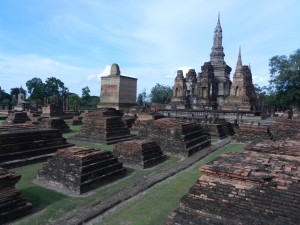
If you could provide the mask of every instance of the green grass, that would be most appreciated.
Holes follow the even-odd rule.
[[[40,186],[33,183],[32,180],[36,178],[37,171],[42,168],[42,163],[32,165],[18,168],[13,170],[22,175],[21,179],[16,186],[18,190],[20,190],[23,196],[33,203],[33,208],[34,214],[27,218],[23,218],[18,224],[23,225],[40,224],[44,224],[52,220],[58,219],[66,213],[76,208],[83,207],[96,200],[100,200],[117,192],[125,188],[129,185],[145,176],[171,167],[178,163],[180,159],[175,157],[168,157],[165,162],[153,168],[142,170],[128,169],[128,175],[124,178],[111,184],[95,190],[90,195],[81,197],[71,197]],[[161,184],[157,185],[136,199],[125,204],[125,206],[118,209],[114,212],[105,216],[103,221],[97,224],[113,225],[128,224],[132,225],[135,224],[139,225],[165,224],[169,213],[177,207],[180,199],[196,181],[199,176],[198,168],[202,165],[214,159],[224,152],[233,151],[242,151],[244,145],[231,144],[211,154],[199,162],[191,168]],[[79,141],[74,141],[68,140],[69,143],[73,143],[77,146],[87,146],[101,149],[112,150],[114,145],[108,146]],[[67,138],[79,131],[82,126],[71,126],[71,132],[63,135]]]
[[[228,152],[243,152],[243,145],[239,144],[230,144],[209,155],[187,170],[164,182],[152,188],[145,193],[137,198],[126,203],[121,207],[110,213],[105,216],[95,224],[108,225],[122,225],[120,224],[129,225],[165,225],[167,221],[168,216],[175,208],[179,206],[180,198],[188,193],[189,188],[192,187],[200,176],[199,167],[213,160],[223,153]]]
[[[108,196],[112,195],[118,191],[123,189],[137,180],[152,173],[166,169],[178,163],[179,158],[173,157],[168,157],[168,159],[163,163],[153,168],[145,170],[140,170],[128,169],[128,173],[127,177],[98,189],[94,190],[92,195],[81,197],[70,197],[34,184],[32,181],[36,176],[38,170],[42,168],[42,164],[40,163],[15,169],[13,170],[22,175],[20,182],[18,182],[16,186],[18,190],[20,190],[23,196],[33,203],[33,209],[35,212],[39,211],[39,213],[34,214],[32,217],[24,219],[18,223],[23,225],[44,224],[50,220],[57,219],[62,216],[67,212],[79,207],[83,207],[93,201],[102,199]]]

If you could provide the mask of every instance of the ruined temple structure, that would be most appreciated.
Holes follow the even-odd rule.
[[[114,63],[111,67],[110,75],[101,78],[101,87],[100,102],[98,106],[100,108],[106,108],[127,109],[136,105],[137,80],[138,79],[122,75],[121,74],[120,69],[118,64]]]
[[[241,53],[241,49],[239,49],[239,51],[237,63],[235,72],[233,78],[233,82],[231,86],[230,93],[230,95],[226,98],[225,103],[222,108],[222,110],[232,110],[247,111],[245,112],[259,110],[259,104],[254,87],[252,80],[252,75],[251,70],[249,66],[242,65]]]
[[[122,120],[123,112],[114,108],[100,108],[95,111],[87,113],[84,117],[83,121],[83,125],[80,130],[78,134],[70,138],[77,140],[85,141],[89,141],[102,144],[114,144],[121,141],[125,141],[134,138],[134,135],[131,135],[129,130],[126,124]]]
[[[67,190],[77,194],[82,194],[103,185],[121,178],[126,175],[126,170],[123,166],[113,154],[111,151],[101,150],[85,147],[70,147],[70,148],[58,150],[43,166],[43,167],[38,173],[37,177],[39,181],[48,185],[56,190],[63,192]]]
[[[171,100],[173,107],[175,107],[179,109],[182,109],[190,107],[190,103],[187,101],[188,99],[186,95],[187,95],[187,88],[184,76],[183,77],[183,72],[182,70],[178,70],[177,73],[177,75],[175,79],[175,83],[173,87],[173,95]]]
[[[140,168],[143,169],[151,167],[160,163],[164,161],[166,157],[165,156],[161,150],[160,146],[156,143],[152,141],[148,140],[131,140],[129,141],[121,142],[116,144],[114,148],[113,153],[125,166],[136,168]]]
[[[32,208],[32,204],[25,199],[17,189],[16,191],[15,185],[20,179],[21,177],[22,176],[12,171],[9,171],[0,167],[0,223],[3,224],[17,219],[30,213],[31,213]]]
[[[235,135],[235,131],[232,124],[224,119],[216,119],[211,123],[201,124],[206,128],[207,128],[213,138],[222,139],[229,137],[227,136],[231,136]]]
[[[247,151],[243,153],[230,153],[224,154],[212,162],[200,168],[200,171],[202,175],[194,186],[190,188],[189,193],[182,198],[179,207],[172,212],[169,216],[168,225],[202,224],[205,225],[237,225],[241,224],[250,225],[281,225],[285,224],[294,225],[299,224],[300,218],[299,210],[300,196],[300,160],[299,156],[264,154]]]
[[[8,116],[4,122],[3,121],[3,125],[8,125],[19,124],[23,124],[30,120],[26,112],[10,112],[9,111]]]
[[[57,117],[53,117],[49,118],[43,118],[38,125],[38,127],[45,128],[51,128],[60,130],[63,133],[67,133],[71,131],[68,125],[64,120],[63,118]]]
[[[252,151],[261,153],[265,153],[281,155],[287,155],[296,156],[300,157],[300,141],[292,140],[288,140],[282,141],[284,140],[276,141],[265,140],[263,141],[254,141],[246,145],[245,145],[244,149],[247,151]]]
[[[211,144],[210,134],[200,125],[193,122],[185,122],[180,120],[168,118],[162,118],[157,120],[149,121],[146,123],[141,123],[140,126],[144,126],[140,131],[140,137],[147,138],[157,143],[165,154],[174,155],[179,155],[185,157],[191,156],[193,153],[197,152]]]
[[[0,167],[8,169],[26,165],[43,161],[52,156],[53,153],[59,148],[65,148],[73,145],[67,143],[65,138],[62,137],[62,133],[58,130],[54,129],[42,128],[37,128],[36,126],[22,125],[15,125],[11,126],[0,126]]]
[[[42,115],[40,116],[45,117],[58,117],[63,115],[64,114],[63,109],[63,105],[61,104],[50,104],[48,105],[47,105],[43,107],[42,108]]]
[[[258,141],[269,140],[275,141],[275,139],[273,133],[273,127],[269,126],[261,125],[241,124],[240,123],[239,128],[236,134],[232,139],[237,142],[244,143],[249,143],[253,141],[254,140]]]
[[[17,98],[18,96],[18,102],[16,106],[14,107],[14,111],[29,111],[30,106],[30,102],[29,102],[25,100],[25,95],[23,93],[24,89],[23,91],[22,85],[19,89],[19,92]]]
[[[201,68],[201,73],[196,74],[195,69],[190,69],[184,78],[182,71],[178,69],[173,90],[173,97],[171,101],[171,107],[181,109],[191,108],[196,109],[202,109],[203,107],[207,109],[213,109],[220,108],[224,105],[226,96],[229,96],[231,83],[230,77],[231,67],[227,65],[224,59],[224,49],[222,43],[222,30],[220,22],[220,17],[219,17],[214,31],[213,44],[210,55],[210,61],[205,63]]]
[[[300,121],[295,119],[279,118],[275,118],[275,119],[273,122],[273,132],[274,136],[277,140],[281,140],[292,139],[292,140],[297,139],[297,135],[299,135],[300,133]]]
[[[72,126],[82,125],[83,123],[83,116],[73,116],[71,120],[69,121],[68,125],[74,125]]]

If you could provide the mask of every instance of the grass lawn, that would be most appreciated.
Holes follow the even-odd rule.
[[[37,171],[42,168],[42,163],[32,165],[18,168],[13,170],[22,175],[21,181],[17,183],[16,187],[29,201],[33,203],[34,211],[40,211],[31,217],[23,219],[17,224],[23,224],[21,225],[44,224],[51,220],[56,219],[63,215],[67,212],[78,207],[83,207],[96,199],[98,200],[114,194],[116,192],[127,187],[131,183],[151,173],[166,169],[179,162],[179,158],[173,157],[169,157],[165,162],[153,168],[145,170],[140,170],[128,169],[128,173],[127,177],[98,189],[94,190],[92,195],[81,197],[70,197],[42,187],[32,183],[32,180],[36,178]]]
[[[70,197],[60,193],[41,187],[31,182],[36,178],[37,171],[42,168],[42,163],[32,165],[18,168],[13,170],[22,175],[21,181],[17,183],[16,188],[21,191],[22,195],[32,202],[35,214],[27,218],[23,218],[18,224],[26,225],[37,224],[44,224],[52,220],[57,219],[67,212],[79,207],[83,207],[96,199],[98,200],[114,194],[118,191],[125,188],[130,184],[135,181],[154,172],[169,168],[179,162],[179,158],[173,157],[169,157],[164,163],[150,169],[144,170],[140,170],[128,169],[128,176],[121,180],[93,191],[93,194],[83,197]],[[243,151],[243,145],[231,144],[211,154],[196,164],[191,168],[181,173],[165,182],[156,186],[134,200],[130,201],[112,213],[105,216],[103,221],[100,221],[96,224],[117,225],[124,224],[139,225],[165,224],[169,213],[177,207],[180,199],[196,181],[199,176],[198,167],[214,159],[224,152],[235,151]]]
[[[192,187],[200,176],[199,167],[213,160],[223,153],[228,152],[243,152],[243,145],[239,144],[230,144],[209,155],[187,170],[164,182],[155,186],[133,200],[127,202],[121,207],[106,215],[97,222],[93,223],[99,225],[151,225],[165,225],[167,221],[168,216],[175,208],[179,206],[180,198],[188,193],[190,187]]]
[[[167,169],[178,163],[180,159],[176,157],[168,157],[165,162],[153,168],[142,170],[128,169],[128,174],[125,178],[95,190],[89,196],[72,197],[44,188],[33,183],[32,180],[36,178],[37,171],[42,168],[42,163],[27,166],[14,169],[14,171],[22,175],[21,181],[16,184],[16,188],[21,191],[22,195],[28,199],[33,205],[34,214],[20,220],[17,224],[27,225],[38,224],[45,224],[52,220],[58,219],[66,213],[76,208],[84,207],[97,199],[100,200],[117,192],[125,188],[133,182],[152,173]],[[243,145],[237,144],[231,144],[211,154],[199,162],[189,169],[160,184],[155,186],[133,200],[126,203],[121,207],[103,217],[97,224],[116,225],[126,224],[135,225],[142,225],[165,224],[169,213],[177,207],[181,197],[187,193],[189,188],[194,185],[199,175],[198,168],[202,165],[214,159],[224,152],[235,151],[243,151]],[[112,150],[114,146],[97,145],[85,142],[73,141],[68,140],[68,142],[76,144],[78,146],[87,146],[104,149]],[[71,126],[71,132],[63,136],[67,138],[79,131],[80,126]]]

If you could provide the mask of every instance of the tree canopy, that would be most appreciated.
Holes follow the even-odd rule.
[[[272,57],[269,62],[271,78],[269,82],[269,94],[273,95],[271,104],[281,106],[285,109],[290,109],[294,107],[299,108],[300,98],[300,49],[298,49],[288,57],[284,55]]]
[[[171,87],[159,84],[158,82],[152,89],[150,95],[151,103],[159,103],[166,104],[170,102],[172,97],[173,92]]]
[[[138,94],[137,100],[137,104],[140,106],[145,106],[149,104],[149,102],[147,100],[146,88],[145,90],[144,88],[142,92]]]
[[[45,85],[41,79],[36,77],[35,77],[26,82],[26,86],[30,95],[29,100],[34,100],[39,102],[42,103],[44,99],[45,95]]]
[[[25,90],[21,87],[22,88],[14,87],[16,88],[11,88],[10,95],[16,99],[18,98],[18,95],[21,89],[22,94],[23,93],[26,97],[26,90]]]

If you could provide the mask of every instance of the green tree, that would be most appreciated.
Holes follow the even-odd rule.
[[[90,100],[89,104],[90,102],[89,106],[93,109],[96,109],[98,104],[99,104],[99,96],[92,96],[91,95]]]
[[[74,110],[78,110],[78,107],[80,103],[80,97],[78,95],[74,93],[70,93],[68,96],[68,106],[69,108]]]
[[[36,101],[38,103],[43,103],[45,97],[45,85],[41,79],[36,77],[29,80],[26,83],[26,85],[27,89],[30,95],[28,99]]]
[[[172,93],[172,88],[168,86],[162,85],[158,83],[152,88],[150,96],[151,102],[152,103],[159,103],[166,104],[170,102],[172,97],[173,91]]]
[[[254,85],[255,89],[256,93],[257,93],[259,98],[263,101],[262,103],[263,105],[261,106],[266,106],[265,104],[271,108],[268,109],[274,109],[273,111],[277,109],[281,110],[282,109],[275,93],[270,86],[265,86],[261,87],[256,84]]]
[[[299,109],[300,99],[300,48],[288,56],[283,55],[279,56],[275,56],[271,58],[269,64],[270,68],[271,80],[268,82],[270,83],[269,90],[275,94],[275,98],[279,105],[285,109],[291,109],[295,107]]]
[[[12,96],[4,91],[3,89],[2,91],[0,87],[0,103],[7,104],[12,101]]]
[[[89,87],[87,86],[83,88],[82,89],[82,98],[81,96],[82,106],[83,104],[85,109],[86,109],[88,104],[89,104],[90,100],[91,100],[90,91]]]
[[[45,92],[47,97],[54,96],[56,96],[59,100],[59,97],[61,97],[66,89],[63,82],[60,80],[54,77],[49,77],[51,78],[47,78],[47,80],[45,82]]]
[[[142,93],[139,93],[137,99],[137,103],[139,106],[143,106],[148,105],[147,98],[146,89],[143,89]]]
[[[83,88],[82,89],[82,100],[84,100],[88,102],[88,100],[89,102],[91,97],[90,94],[90,90],[88,86],[87,86]]]
[[[15,98],[16,98],[17,100],[18,96],[19,93],[21,88],[21,92],[26,96],[27,93],[26,90],[25,90],[21,87],[22,88],[14,87],[16,88],[11,88],[10,95]]]

